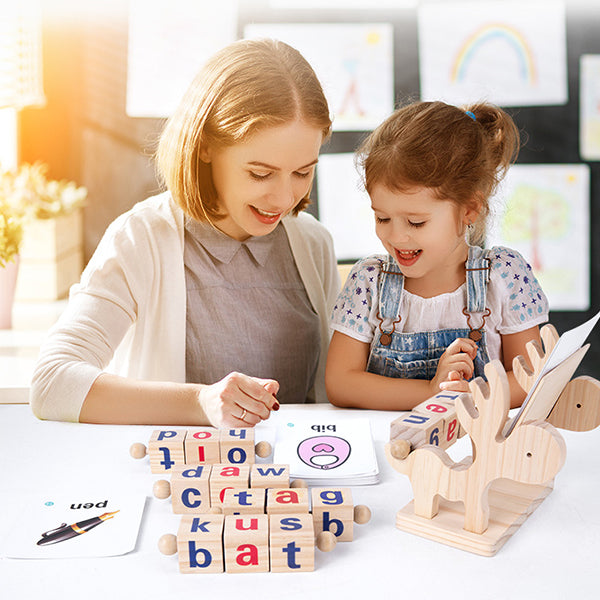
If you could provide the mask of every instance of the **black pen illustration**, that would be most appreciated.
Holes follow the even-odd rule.
[[[108,512],[96,517],[91,518],[80,522],[69,525],[62,523],[59,527],[41,534],[41,538],[36,545],[43,546],[57,543],[74,538],[89,531],[107,520],[112,518],[119,510],[112,512]]]

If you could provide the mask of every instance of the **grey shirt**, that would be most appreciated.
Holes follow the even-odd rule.
[[[229,237],[209,225],[186,219],[184,256],[187,304],[186,345],[186,378],[187,382],[215,383],[234,370],[252,376],[277,380],[280,385],[278,400],[283,403],[304,403],[313,384],[320,351],[319,319],[311,305],[294,260],[284,227],[280,225],[270,234],[240,242]]]

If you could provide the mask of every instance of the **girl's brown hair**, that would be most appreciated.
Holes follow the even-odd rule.
[[[478,103],[462,108],[439,102],[417,102],[398,109],[367,138],[359,149],[357,161],[362,168],[366,190],[370,193],[375,185],[382,185],[391,190],[401,192],[416,187],[432,188],[439,199],[451,200],[459,205],[480,208],[479,216],[471,237],[472,243],[481,243],[485,234],[485,223],[489,210],[489,199],[511,164],[516,160],[520,145],[519,131],[511,117],[501,109],[488,103]]]
[[[312,68],[299,52],[285,43],[273,40],[240,40],[226,47],[209,59],[192,83],[175,112],[168,120],[160,139],[156,157],[159,174],[177,204],[192,218],[205,222],[221,218],[217,194],[213,184],[211,166],[200,159],[201,146],[226,147],[240,143],[262,128],[286,124],[296,119],[301,119],[322,130],[324,141],[331,133],[331,120],[328,105],[321,86]],[[294,209],[294,215],[307,206],[310,201],[307,194]]]

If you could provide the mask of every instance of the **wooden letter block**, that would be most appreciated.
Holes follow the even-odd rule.
[[[252,488],[289,488],[289,465],[265,464],[257,464],[252,464],[250,480]]]
[[[330,531],[336,535],[337,541],[352,541],[353,537],[353,517],[354,509],[351,492],[350,488],[312,488],[312,510],[315,532],[315,537],[322,531]]]
[[[270,531],[270,546],[271,572],[297,572],[314,570],[315,539],[313,518],[311,514],[269,515]]]
[[[410,442],[413,448],[425,444],[430,444],[439,445],[440,437],[444,429],[444,417],[440,415],[430,414],[426,414],[415,412],[407,412],[390,423],[390,440],[400,439],[404,439]]]
[[[248,488],[246,489],[225,489],[223,504],[222,506],[223,514],[228,515],[253,514],[264,514],[265,510],[266,489]]]
[[[239,516],[229,515],[225,516],[224,538],[225,564],[226,571],[231,573],[252,572],[269,572],[269,524],[267,515],[253,515]]]
[[[184,443],[186,435],[186,430],[155,430],[150,439],[148,446],[148,451],[150,458],[151,473],[158,474],[168,472],[175,466],[181,465],[185,465]]]
[[[220,448],[221,462],[234,464],[255,463],[254,434],[254,429],[250,428],[242,428],[240,429],[225,429],[220,431]]]
[[[224,515],[186,516],[182,517],[177,536],[177,547],[180,573],[222,573],[224,568],[222,538],[223,534]]]
[[[308,488],[293,488],[283,489],[273,488],[267,490],[267,501],[266,510],[267,514],[305,513],[309,513],[309,505]]]
[[[215,464],[220,463],[220,438],[219,430],[212,428],[203,428],[199,429],[189,429],[185,441],[185,460],[186,464]]]
[[[210,489],[209,484],[211,469],[211,465],[187,465],[182,467],[180,466],[173,469],[171,477],[171,486],[172,506],[174,514],[195,514],[208,512],[211,506],[210,497]]]
[[[249,487],[250,466],[248,464],[244,465],[219,464],[212,466],[210,477],[210,499],[212,507],[221,506],[224,500],[225,490],[229,488],[238,489],[245,489]]]

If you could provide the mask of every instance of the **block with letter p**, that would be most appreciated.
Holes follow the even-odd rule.
[[[309,513],[302,514],[270,514],[269,519],[271,572],[292,572],[313,571],[315,550],[313,516]]]
[[[315,536],[322,531],[331,531],[336,537],[338,541],[352,541],[353,537],[353,529],[354,507],[350,488],[312,488],[311,492],[312,506],[312,511]]]
[[[223,550],[222,543],[224,516],[211,514],[205,515],[191,516],[187,515],[182,517],[177,536],[177,547],[180,573],[221,573],[224,569]]]
[[[148,451],[150,458],[151,473],[158,474],[169,472],[173,467],[185,464],[184,444],[187,432],[185,430],[165,429],[160,429],[153,432],[148,445]]]
[[[242,428],[238,429],[224,429],[220,431],[220,449],[221,463],[242,464],[255,462],[254,433],[254,429],[250,428]]]

